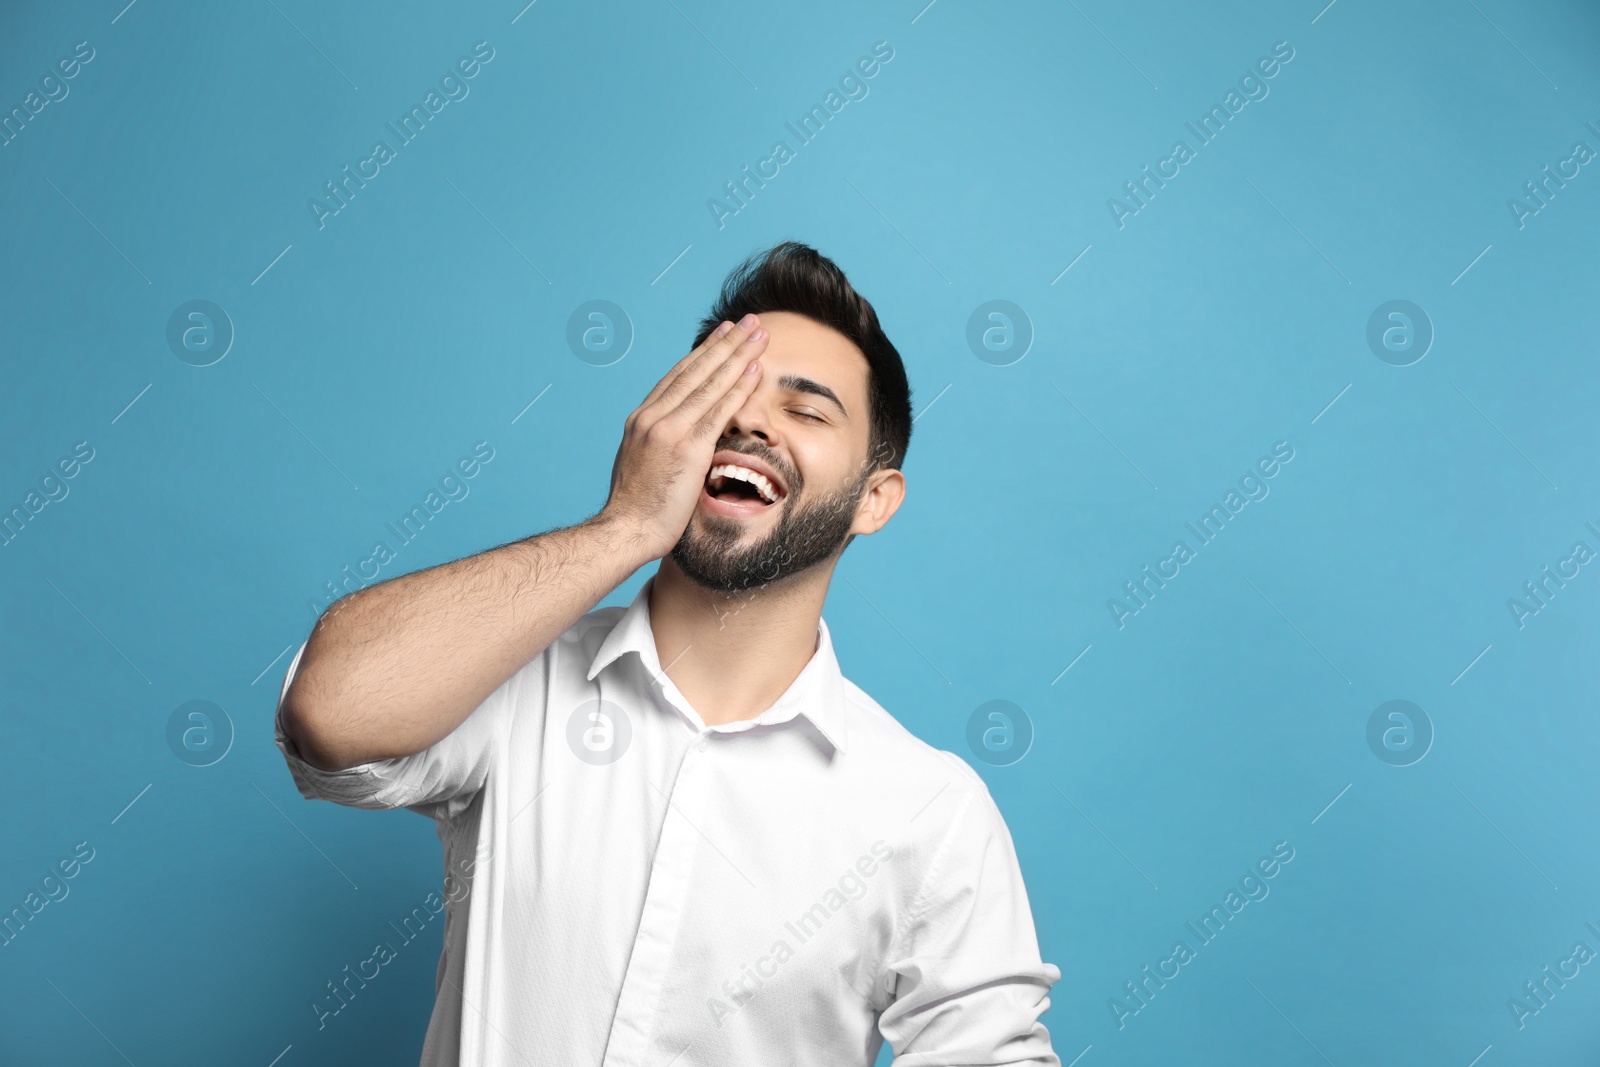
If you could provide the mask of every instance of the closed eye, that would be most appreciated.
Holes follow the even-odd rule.
[[[792,413],[808,419],[819,422],[826,422],[826,419],[814,413],[800,410],[797,410]]]

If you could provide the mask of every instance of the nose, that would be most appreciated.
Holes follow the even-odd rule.
[[[742,430],[738,422],[734,421],[729,424],[726,436],[736,439],[745,434],[754,439],[758,440],[769,447],[771,446],[771,440],[768,434],[758,426],[748,426]]]
[[[730,416],[728,423],[724,430],[724,437],[735,438],[749,436],[770,447],[773,443],[770,418],[766,409],[766,402],[759,398],[760,391],[758,387],[757,392],[748,397],[744,405]]]

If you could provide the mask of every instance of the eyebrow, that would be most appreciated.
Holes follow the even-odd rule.
[[[802,376],[791,374],[785,374],[779,378],[778,385],[787,391],[812,394],[830,400],[848,420],[849,413],[834,391],[823,384]]]

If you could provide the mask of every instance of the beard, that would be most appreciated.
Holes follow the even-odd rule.
[[[851,484],[802,504],[804,483],[799,473],[768,450],[733,449],[759,455],[781,473],[789,490],[782,503],[771,505],[785,508],[775,528],[758,542],[741,548],[744,523],[720,516],[694,515],[670,556],[690,580],[711,592],[733,594],[792,577],[835,555],[853,538],[849,531],[867,481],[866,473]]]

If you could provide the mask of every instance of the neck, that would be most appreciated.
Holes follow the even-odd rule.
[[[663,558],[653,580],[649,605],[651,626],[661,666],[708,726],[754,718],[773,705],[810,661],[818,646],[818,626],[834,562],[829,560],[791,578],[731,595],[713,592],[693,583],[670,557]]]

